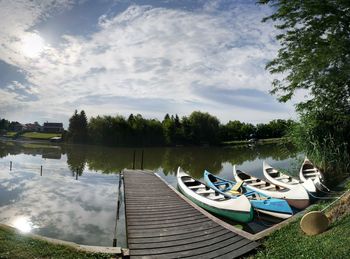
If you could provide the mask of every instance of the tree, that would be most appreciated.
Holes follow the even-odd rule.
[[[72,116],[69,120],[68,135],[68,140],[72,142],[80,143],[84,143],[87,142],[88,138],[88,124],[86,115],[84,111],[82,110],[79,115],[76,109],[74,113]]]
[[[205,113],[198,111],[193,111],[189,117],[187,122],[189,127],[188,137],[193,144],[217,144],[219,141],[219,126],[220,122],[216,117],[209,114],[210,113]]]
[[[277,37],[281,45],[276,58],[267,64],[267,69],[273,74],[280,74],[283,79],[274,79],[272,93],[278,95],[278,99],[283,102],[289,101],[298,89],[306,90],[309,97],[304,101],[297,104],[297,110],[300,115],[300,123],[294,128],[293,139],[307,154],[319,162],[321,166],[329,172],[343,174],[349,170],[350,166],[349,158],[350,148],[349,142],[350,138],[350,12],[350,1],[340,0],[306,1],[266,0],[260,0],[260,4],[271,4],[275,11],[271,16],[267,17],[262,21],[272,20],[277,23],[276,27],[282,32]]]

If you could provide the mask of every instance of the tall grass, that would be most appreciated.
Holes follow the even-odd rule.
[[[302,151],[324,172],[327,183],[331,186],[336,184],[349,175],[350,166],[349,143],[349,139],[350,127],[349,118],[344,119],[333,116],[326,116],[323,114],[304,114],[301,118],[300,123],[296,124],[290,131],[289,135],[293,143]]]

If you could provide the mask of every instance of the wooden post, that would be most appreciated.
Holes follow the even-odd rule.
[[[118,191],[117,209],[116,210],[116,218],[114,231],[113,246],[114,247],[118,246],[117,245],[117,235],[119,215],[121,203],[121,186],[123,179],[123,174],[121,171],[119,174]]]
[[[141,170],[143,170],[143,166],[144,160],[143,162],[144,158],[144,150],[142,150],[141,161]]]
[[[10,171],[12,171],[12,161],[10,161]]]
[[[43,166],[41,164],[40,171],[40,176],[42,176]]]
[[[133,154],[133,170],[135,170],[135,160],[136,152],[134,149]]]

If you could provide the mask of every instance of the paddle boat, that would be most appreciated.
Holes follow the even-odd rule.
[[[199,206],[217,215],[239,222],[246,223],[252,221],[253,217],[254,211],[247,197],[243,195],[232,198],[226,196],[203,184],[186,173],[179,167],[177,173],[177,179],[178,187],[180,190],[186,197]]]
[[[285,187],[284,185],[271,183],[263,180],[259,178],[251,176],[248,174],[240,170],[236,170],[236,166],[234,166],[233,171],[234,179],[237,181],[243,181],[245,186],[250,188],[250,189],[271,197],[286,200],[288,204],[298,209],[303,209],[307,207],[310,202],[308,193],[302,185],[297,185],[290,187]]]
[[[254,190],[247,186],[243,186],[243,181],[239,181],[237,182],[224,179],[214,175],[207,171],[204,171],[204,180],[207,185],[218,192],[224,195],[229,197],[234,198],[240,195],[245,195],[249,200],[256,211],[279,218],[285,219],[290,217],[293,215],[293,211],[286,200],[273,198],[260,192]]]

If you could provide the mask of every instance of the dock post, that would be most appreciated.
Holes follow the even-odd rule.
[[[10,161],[10,171],[12,171],[12,161]]]
[[[141,170],[143,170],[143,166],[144,160],[143,162],[144,158],[144,150],[142,150],[141,161]]]
[[[133,154],[133,170],[135,170],[135,160],[136,152],[134,149]]]
[[[117,202],[116,217],[114,232],[113,245],[113,247],[116,247],[117,245],[117,234],[119,215],[121,203],[121,186],[123,179],[123,173],[121,170],[119,173],[118,190],[118,198]]]
[[[41,164],[40,171],[40,176],[42,176],[42,173],[43,169],[42,171],[43,167]]]

